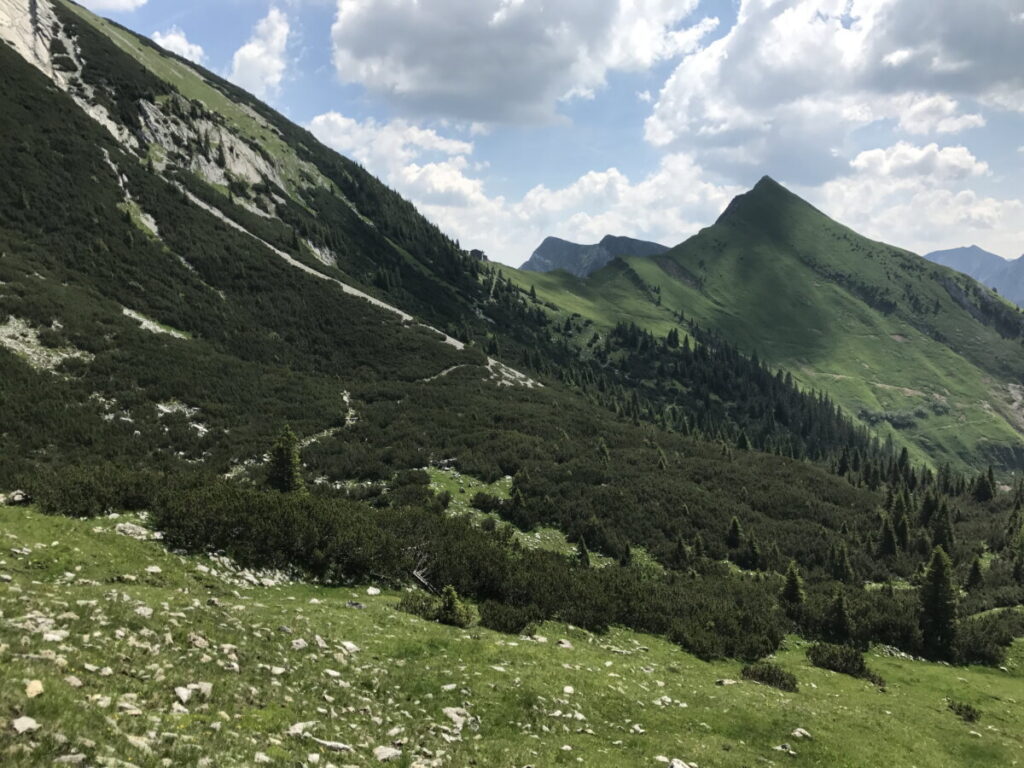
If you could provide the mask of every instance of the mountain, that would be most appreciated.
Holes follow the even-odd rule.
[[[605,265],[616,257],[633,256],[653,256],[666,252],[668,248],[659,244],[626,237],[606,235],[598,244],[583,245],[548,236],[520,268],[524,271],[543,272],[563,270],[579,277],[585,277]]]
[[[908,252],[867,239],[836,222],[767,177],[747,193],[735,198],[714,224],[661,256],[627,258],[613,262],[584,281],[561,272],[540,276],[505,271],[515,282],[534,287],[541,300],[607,328],[630,321],[661,335],[688,322],[713,331],[774,367],[786,368],[802,386],[825,392],[882,438],[909,449],[913,458],[930,464],[980,468],[990,463],[1009,469],[1021,468],[1024,456],[1019,443],[1024,420],[1018,386],[1024,371],[1020,314],[1002,298],[971,279]]]
[[[839,696],[863,713],[873,683],[819,672],[821,666],[858,671],[859,651],[823,648],[804,659],[802,640],[876,644],[961,664],[1017,665],[1014,638],[1022,634],[1019,501],[986,472],[939,471],[879,440],[829,395],[801,390],[802,370],[777,370],[778,345],[747,346],[726,322],[694,322],[717,306],[791,336],[799,319],[825,329],[811,286],[840,280],[814,258],[880,260],[880,274],[913,274],[947,357],[911,358],[925,383],[973,365],[996,387],[1017,373],[1016,313],[968,279],[936,266],[947,300],[932,294],[919,261],[848,233],[769,181],[737,201],[702,243],[647,257],[617,258],[589,278],[509,271],[468,254],[374,176],[232,84],[65,0],[0,0],[0,529],[10,544],[0,565],[0,687],[9,703],[4,764],[189,764],[206,757],[229,764],[328,762],[340,753],[363,765],[400,751],[406,764],[562,763],[571,739],[587,764],[625,765],[708,729],[666,723],[667,706],[623,739],[622,695],[651,696],[644,689],[589,692],[587,676],[550,683],[569,666],[624,665],[620,682],[664,668],[677,696],[706,686],[697,676],[781,654],[748,670],[730,718],[764,717],[760,681],[793,689],[790,669],[815,682],[799,695],[816,711]],[[870,660],[922,698],[910,708],[942,735],[928,748],[936,763],[953,762],[967,739],[951,713],[935,712],[933,692],[953,674],[947,666]],[[817,298],[873,320],[897,313],[874,272],[859,269],[848,301],[838,288]],[[592,735],[530,725],[577,684]],[[751,747],[708,737],[694,749],[727,766],[773,755],[774,729]],[[403,677],[425,657],[461,659],[425,682]],[[928,596],[946,590],[959,611],[935,630]],[[852,321],[829,330],[829,344],[873,344]],[[700,261],[717,259],[722,269],[739,260],[747,294]],[[807,742],[830,765],[848,749],[835,738]],[[984,760],[998,766],[1015,746],[991,737]],[[955,421],[955,437],[971,437],[975,422]],[[795,600],[780,601],[783,584],[799,581]],[[525,641],[538,630],[567,642]]]
[[[954,269],[967,275],[997,291],[1001,295],[1020,306],[1024,306],[1024,257],[1008,261],[975,245],[966,247],[937,251],[924,255],[928,260]]]

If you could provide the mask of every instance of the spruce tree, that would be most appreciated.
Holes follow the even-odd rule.
[[[738,549],[742,542],[742,529],[737,518],[733,516],[726,537],[726,544],[731,549]]]
[[[948,505],[944,501],[933,521],[933,542],[936,547],[939,547],[948,554],[952,554],[955,544],[955,536],[952,519],[952,514]]]
[[[298,439],[290,427],[286,425],[271,450],[267,482],[268,486],[283,493],[302,492],[305,488],[301,472],[301,465],[299,451]]]
[[[926,653],[930,658],[950,660],[953,656],[957,631],[957,615],[958,591],[953,579],[953,568],[951,560],[942,547],[935,547],[919,594],[920,606],[920,624]]]
[[[970,591],[982,586],[984,582],[984,574],[982,568],[981,558],[976,556],[973,561],[966,582],[966,589]]]
[[[827,616],[827,630],[832,642],[839,644],[846,644],[852,639],[853,633],[852,621],[849,614],[849,610],[845,594],[841,588],[836,588]]]
[[[879,537],[879,543],[878,552],[880,557],[893,557],[897,554],[899,549],[897,536],[891,519],[888,514],[883,515]]]
[[[791,606],[798,606],[804,604],[806,597],[802,579],[797,566],[795,560],[791,560],[787,570],[785,584],[780,596],[785,603]]]
[[[844,583],[851,584],[857,579],[849,559],[849,554],[847,546],[845,542],[841,542],[834,552],[834,557],[832,565],[832,574],[833,578]]]

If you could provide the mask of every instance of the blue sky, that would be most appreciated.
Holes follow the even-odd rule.
[[[84,0],[86,5],[241,84],[403,193],[452,236],[507,263],[519,264],[548,233],[590,243],[611,232],[675,244],[713,221],[730,199],[768,173],[835,217],[868,235],[921,252],[975,243],[1008,258],[1024,253],[1024,0],[594,0]]]

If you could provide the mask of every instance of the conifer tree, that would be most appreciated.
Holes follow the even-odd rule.
[[[955,545],[955,537],[952,519],[952,514],[948,505],[944,501],[933,521],[933,542],[936,547],[941,547],[943,551],[948,554],[952,553]]]
[[[982,568],[981,558],[976,556],[973,561],[966,582],[966,588],[969,592],[982,586],[984,582],[984,574]]]
[[[942,547],[935,547],[919,594],[920,606],[920,626],[927,655],[932,658],[948,660],[952,658],[956,640],[958,591],[953,579],[953,568],[951,560]]]
[[[290,427],[286,425],[271,450],[267,482],[269,487],[284,493],[301,492],[306,488],[301,473],[301,464],[299,450],[298,439]]]
[[[787,570],[785,584],[780,596],[785,603],[791,606],[798,606],[804,604],[806,597],[802,579],[797,566],[795,560],[791,560]]]
[[[879,537],[879,543],[878,552],[880,557],[894,557],[898,552],[899,547],[896,533],[890,517],[887,515],[883,515]]]
[[[733,516],[726,537],[726,544],[731,549],[738,549],[742,542],[742,529],[737,518]]]
[[[981,473],[975,481],[973,492],[973,497],[976,501],[983,502],[991,500],[995,495],[994,479],[991,466],[987,473]]]
[[[832,574],[833,578],[844,583],[852,584],[856,579],[854,571],[849,559],[849,554],[847,546],[845,542],[841,542],[834,552],[832,568]]]
[[[853,633],[852,621],[849,614],[849,609],[845,594],[841,588],[836,588],[827,616],[827,630],[832,642],[839,644],[846,644],[852,639]]]
[[[909,545],[910,529],[908,518],[904,509],[896,518],[894,529],[898,546],[901,550],[906,551]]]

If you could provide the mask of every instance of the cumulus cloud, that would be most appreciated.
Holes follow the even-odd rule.
[[[261,98],[272,97],[278,92],[287,67],[287,47],[290,31],[288,15],[276,8],[271,8],[267,16],[258,22],[249,40],[234,53],[229,79]]]
[[[184,32],[178,26],[173,26],[165,32],[154,32],[152,36],[153,41],[167,50],[177,54],[198,64],[202,64],[205,58],[205,52],[200,45],[189,42]]]
[[[327,144],[354,158],[414,202],[422,212],[465,246],[481,248],[492,257],[511,265],[523,262],[544,237],[551,234],[584,242],[595,241],[610,233],[653,239],[674,245],[712,221],[741,188],[717,185],[706,180],[703,170],[688,153],[671,153],[662,158],[657,170],[635,182],[616,168],[588,172],[564,187],[552,188],[540,183],[516,200],[488,193],[479,167],[471,162],[473,143],[444,136],[434,130],[417,127],[403,120],[380,123],[374,120],[358,121],[334,112],[313,118],[308,128]]]
[[[847,142],[854,131],[881,120],[890,120],[909,134],[953,133],[984,125],[982,115],[961,112],[958,99],[972,99],[993,107],[1024,110],[1024,68],[1019,67],[1020,27],[1010,23],[1019,8],[1019,0],[982,0],[969,4],[915,0],[741,0],[736,24],[727,34],[684,57],[662,89],[644,130],[647,140],[658,147],[697,146],[707,150],[704,160],[735,170],[740,159],[809,183],[819,183],[841,172]],[[742,159],[731,148],[739,144],[747,149]]]
[[[149,0],[83,0],[82,4],[91,10],[98,12],[112,11],[115,12],[128,12],[136,10],[146,4]]]
[[[815,189],[801,190],[814,202],[830,215],[868,236],[921,252],[976,242],[995,253],[1015,253],[1024,241],[1024,202],[1016,199],[1001,199],[980,193],[970,187],[971,181],[989,174],[988,166],[963,147],[917,146],[901,141],[895,145],[859,153],[850,163],[849,172]]]
[[[682,23],[698,6],[698,0],[449,0],[422,3],[417,0],[338,0],[338,12],[332,28],[333,60],[341,80],[360,84],[408,113],[479,122],[531,121],[552,119],[560,99],[590,96],[605,84],[606,73],[613,70],[637,71],[696,49],[701,39],[717,25],[717,19],[705,19],[689,27]]]

